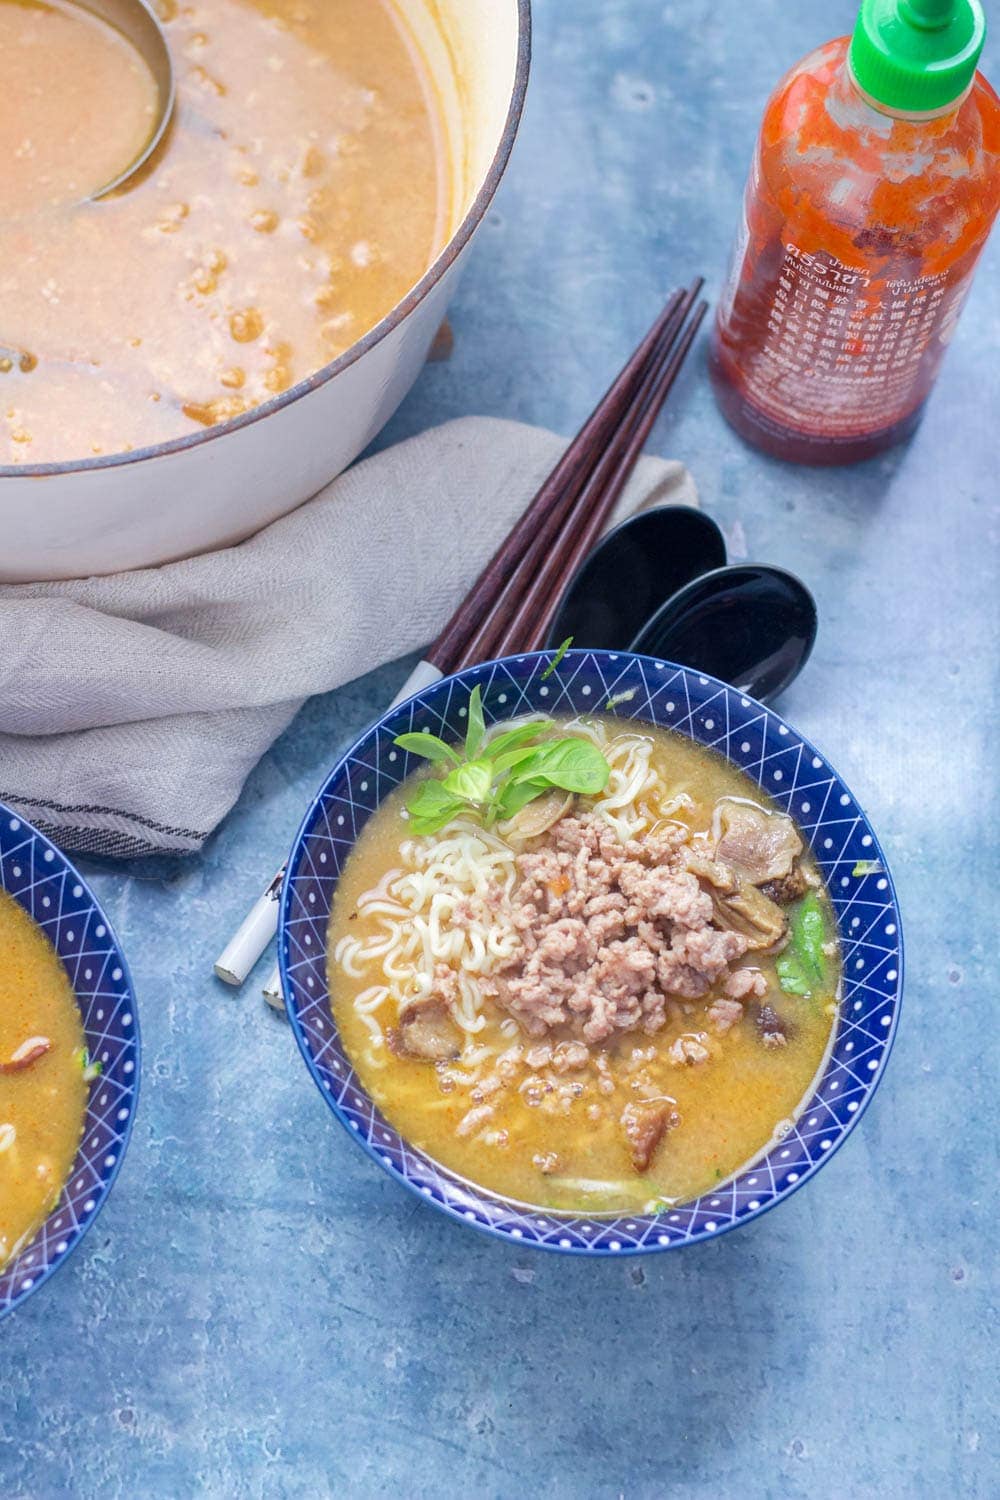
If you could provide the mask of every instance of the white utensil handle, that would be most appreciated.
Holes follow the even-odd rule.
[[[281,887],[285,871],[283,866],[254,905],[215,963],[214,972],[223,981],[237,987],[241,985],[277,932]],[[430,662],[420,660],[388,707],[393,708],[416,693],[440,680],[444,673]],[[276,996],[278,1008],[283,1008],[278,970],[276,968],[265,989],[265,996],[270,1000],[272,994]]]
[[[277,872],[267,888],[258,899],[214,964],[214,972],[223,982],[237,987],[241,985],[277,932],[281,887],[284,869]]]
[[[423,689],[439,681],[444,675],[440,668],[422,658],[417,664],[388,707],[393,708]]]
[[[279,1013],[285,1014],[285,1003],[279,968],[276,964],[263,989],[263,995],[268,1004]]]

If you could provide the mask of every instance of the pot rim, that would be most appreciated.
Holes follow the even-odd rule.
[[[266,418],[329,382],[399,327],[454,264],[484,218],[506,169],[521,120],[527,87],[531,55],[531,0],[515,0],[518,19],[517,54],[512,92],[504,127],[494,156],[473,201],[458,228],[420,280],[372,329],[334,361],[320,368],[279,395],[230,420],[196,432],[131,451],[85,458],[34,464],[0,464],[0,482],[9,478],[38,478],[112,469],[149,461],[200,447]]]

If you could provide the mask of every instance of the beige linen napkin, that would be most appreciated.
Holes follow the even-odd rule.
[[[326,691],[430,642],[559,455],[565,441],[546,431],[501,420],[469,418],[450,422],[358,463],[303,506],[238,546],[157,568],[77,581],[0,587],[0,795],[67,849],[124,857],[196,851],[234,803],[251,768],[310,695]],[[642,459],[618,512],[656,503],[697,503],[692,479],[680,462]]]

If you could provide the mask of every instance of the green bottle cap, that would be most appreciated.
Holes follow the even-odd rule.
[[[875,102],[893,110],[916,114],[939,111],[961,98],[971,84],[985,39],[985,18],[980,0],[863,0],[848,54],[850,67],[859,88]]]

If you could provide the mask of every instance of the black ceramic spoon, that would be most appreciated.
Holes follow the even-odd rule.
[[[766,565],[748,564],[718,568],[688,583],[663,604],[634,637],[628,649],[639,653],[664,658],[719,678],[752,697],[765,702],[780,694],[801,671],[814,645],[818,615],[811,593],[794,575]]]
[[[688,506],[665,506],[629,517],[604,536],[569,581],[547,643],[554,648],[571,635],[575,647],[624,650],[664,602],[670,599],[683,585],[726,563],[726,546],[718,526],[707,515]]]

